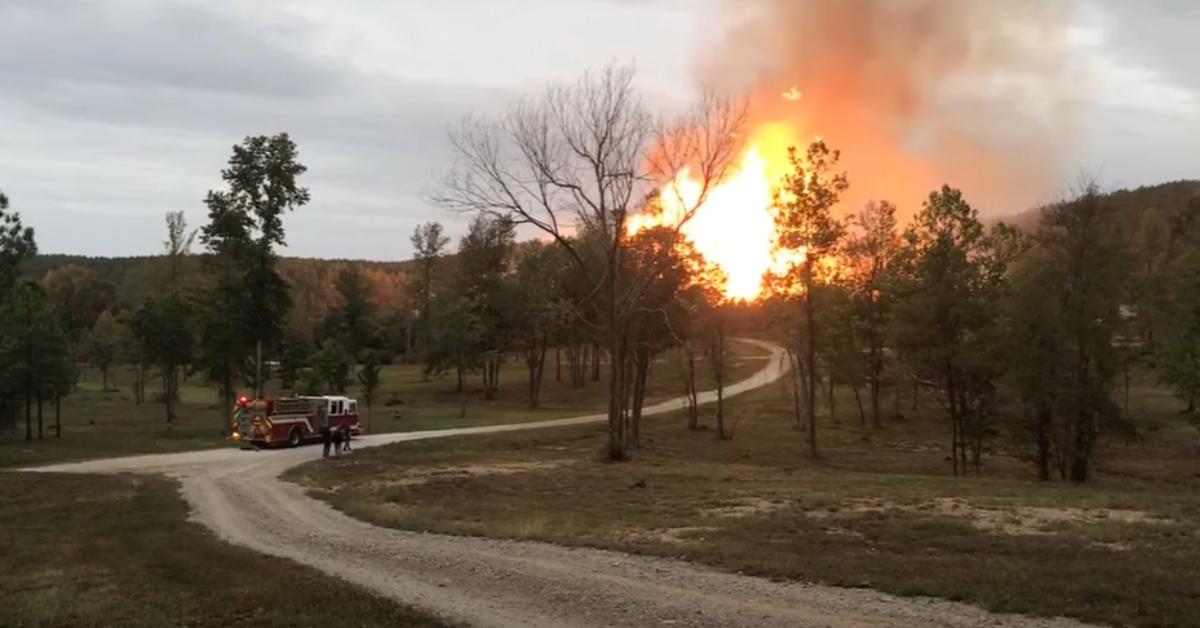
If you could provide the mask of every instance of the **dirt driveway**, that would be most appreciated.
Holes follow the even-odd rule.
[[[380,528],[349,517],[306,495],[301,487],[278,479],[284,470],[321,456],[319,447],[257,452],[227,449],[109,459],[42,467],[28,471],[96,473],[136,472],[163,473],[179,479],[194,518],[228,542],[308,565],[388,597],[473,626],[785,626],[789,627],[928,626],[964,627],[987,626],[1069,627],[1083,624],[1063,619],[1048,620],[992,614],[967,605],[929,599],[903,598],[867,590],[778,582],[723,572],[678,561],[583,548],[567,548],[543,543],[425,534]],[[358,441],[358,448],[411,440],[601,422],[603,414],[521,424],[366,436]],[[787,361],[781,347],[750,340],[771,353],[762,370],[725,390],[728,397],[775,381],[786,372]],[[684,400],[674,399],[646,408],[646,415],[679,410]],[[701,403],[715,400],[715,392],[701,393]]]

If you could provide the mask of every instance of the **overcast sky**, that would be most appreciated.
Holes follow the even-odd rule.
[[[269,3],[232,0],[0,0],[0,187],[37,233],[41,251],[103,255],[151,254],[161,250],[164,211],[184,210],[193,226],[204,222],[204,192],[220,185],[219,173],[233,145],[246,135],[288,131],[299,144],[313,203],[286,218],[290,255],[394,259],[409,257],[408,235],[417,223],[437,219],[460,233],[462,224],[421,200],[433,174],[447,162],[446,127],[465,113],[501,110],[514,96],[615,60],[635,60],[641,85],[652,101],[669,107],[691,88],[695,55],[721,31],[708,0],[277,0]],[[1083,136],[1071,169],[1096,173],[1109,188],[1200,176],[1200,11],[1191,0],[1148,2],[1093,0],[1079,11],[1073,44],[1096,70],[1100,89],[1082,109]]]

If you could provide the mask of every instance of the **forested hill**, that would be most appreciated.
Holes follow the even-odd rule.
[[[69,265],[76,265],[91,268],[102,278],[116,285],[120,285],[126,278],[129,273],[134,272],[139,268],[155,264],[162,256],[97,257],[66,254],[40,254],[26,262],[23,268],[23,275],[32,279],[40,279],[49,269]],[[312,267],[322,274],[334,274],[344,268],[353,266],[361,270],[369,269],[387,272],[402,273],[410,261],[339,260],[297,257],[283,257],[280,262],[282,267],[295,269],[307,266]],[[204,255],[196,255],[197,260]]]
[[[1134,233],[1137,226],[1143,222],[1144,216],[1153,215],[1155,219],[1170,224],[1189,215],[1200,219],[1200,180],[1182,180],[1131,189],[1123,189],[1107,193],[1103,196],[1108,202],[1116,207],[1129,229],[1127,233]],[[1042,207],[1022,212],[1004,219],[1004,221],[1017,226],[1026,231],[1035,231]]]
[[[392,262],[284,257],[279,260],[279,271],[291,287],[292,307],[287,315],[292,328],[311,331],[328,313],[337,300],[336,280],[344,270],[354,269],[369,300],[382,310],[399,311],[404,308],[408,296],[406,290],[409,261]],[[144,256],[111,258],[50,254],[36,256],[24,265],[23,274],[30,279],[46,281],[51,274],[58,275],[57,281],[94,288],[92,292],[109,295],[99,299],[118,313],[137,309],[149,296],[164,290],[169,282],[168,262],[164,256]],[[180,276],[182,282],[191,283],[204,276],[201,266],[204,255],[192,255],[184,260]]]
[[[333,260],[284,256],[279,263],[280,272],[292,286],[296,309],[291,315],[310,321],[319,320],[331,303],[335,279],[345,268],[357,269],[374,301],[381,306],[390,308],[403,307],[410,261]],[[1189,221],[1200,220],[1200,180],[1183,180],[1128,190],[1120,190],[1104,194],[1107,201],[1117,207],[1121,221],[1126,225],[1121,231],[1131,237],[1159,241],[1150,234],[1159,233],[1166,237],[1184,228]],[[163,287],[166,259],[160,256],[100,257],[58,254],[37,255],[24,264],[24,276],[39,281],[57,267],[78,273],[82,267],[94,272],[96,277],[112,288],[117,309],[135,308],[151,293]],[[1033,209],[1004,219],[1028,232],[1035,231],[1042,209]],[[198,271],[203,254],[190,256],[185,263]]]

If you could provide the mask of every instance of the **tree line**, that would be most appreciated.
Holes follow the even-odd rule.
[[[1131,238],[1126,214],[1089,182],[1074,197],[1038,210],[1032,228],[985,224],[960,190],[948,185],[931,192],[906,227],[899,224],[896,205],[880,200],[839,218],[834,211],[851,180],[838,166],[840,153],[819,140],[788,151],[792,171],[775,184],[775,245],[792,262],[787,271],[765,277],[768,308],[785,328],[795,375],[796,428],[805,431],[809,455],[819,456],[816,403],[824,395],[834,415],[835,386],[851,387],[862,423],[883,427],[885,387],[895,394],[892,414],[901,415],[899,396],[907,389],[915,411],[920,395],[940,405],[947,419],[948,456],[953,474],[979,473],[990,441],[1001,434],[1016,435],[1042,479],[1089,480],[1101,437],[1137,438],[1118,401],[1132,364],[1150,366],[1196,412],[1200,326],[1200,267],[1196,243],[1200,195],[1193,194],[1166,212],[1144,211]],[[575,271],[591,326],[606,355],[609,375],[609,458],[623,460],[636,445],[640,365],[655,348],[647,339],[672,337],[690,353],[678,332],[687,326],[669,311],[696,312],[695,265],[689,269],[681,230],[727,173],[741,138],[745,113],[734,103],[706,95],[682,120],[653,121],[633,87],[629,68],[612,67],[526,101],[494,121],[469,118],[451,134],[456,157],[435,198],[445,208],[541,230]],[[631,214],[664,211],[656,202],[677,194],[677,208],[652,235],[629,232]],[[710,292],[701,307],[719,314],[703,326],[718,333],[708,355],[721,355],[723,344],[719,313],[729,305]],[[672,179],[686,166],[696,189],[685,198]],[[687,269],[681,282],[666,280],[672,267]],[[672,336],[640,330],[661,321]]]
[[[839,166],[840,153],[822,141],[788,150],[791,171],[774,184],[775,246],[791,266],[764,277],[764,298],[756,305],[730,303],[721,295],[722,276],[683,238],[682,229],[728,173],[745,137],[746,113],[740,102],[709,94],[675,120],[655,119],[634,89],[632,70],[615,66],[550,90],[495,120],[468,119],[450,135],[457,158],[431,200],[472,219],[456,248],[437,221],[419,225],[410,236],[415,258],[399,272],[348,263],[331,273],[280,258],[286,214],[310,202],[297,147],[287,134],[249,137],[234,147],[217,187],[204,198],[207,223],[191,230],[180,213],[167,213],[164,249],[138,292],[79,264],[52,268],[37,282],[20,275],[37,253],[33,233],[0,195],[0,330],[0,410],[13,426],[21,413],[31,439],[35,415],[40,436],[42,407],[70,392],[81,363],[98,369],[105,389],[114,364],[133,366],[135,401],[144,402],[146,383],[153,380],[168,423],[176,418],[180,379],[199,376],[220,391],[222,435],[237,390],[262,395],[267,384],[298,393],[340,393],[358,385],[369,412],[380,387],[382,365],[399,359],[422,364],[426,377],[450,377],[466,411],[468,378],[478,377],[484,399],[499,395],[503,363],[516,359],[524,368],[527,405],[537,408],[548,369],[575,388],[596,380],[608,387],[608,457],[622,461],[640,446],[640,425],[650,374],[668,349],[678,356],[688,427],[701,428],[696,374],[707,367],[717,384],[715,436],[733,438],[724,407],[728,333],[747,312],[768,317],[792,360],[794,422],[811,457],[819,456],[818,404],[836,417],[837,389],[851,391],[861,424],[879,428],[929,402],[944,410],[949,469],[955,474],[979,473],[986,453],[999,436],[1014,438],[1042,479],[1089,480],[1101,438],[1137,438],[1126,411],[1130,368],[1149,368],[1178,394],[1195,421],[1200,385],[1200,262],[1196,256],[1200,192],[1172,197],[1164,211],[1142,211],[1131,221],[1126,199],[1083,184],[1075,197],[1040,209],[1020,227],[983,222],[962,192],[948,185],[933,191],[902,226],[897,206],[882,199],[850,210],[840,200],[853,181]],[[630,218],[640,212],[664,217],[659,226],[634,230]],[[672,181],[685,167],[696,186],[685,194]],[[537,231],[542,239],[518,243],[519,229]]]

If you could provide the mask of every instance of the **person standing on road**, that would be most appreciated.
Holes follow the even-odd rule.
[[[352,429],[349,424],[344,424],[343,427],[344,432],[343,437],[343,446],[342,451],[346,453],[351,453],[351,447]]]
[[[332,436],[328,417],[328,413],[324,401],[321,401],[318,407],[316,415],[316,421],[322,437],[323,447],[323,457],[328,458],[332,442]]]

